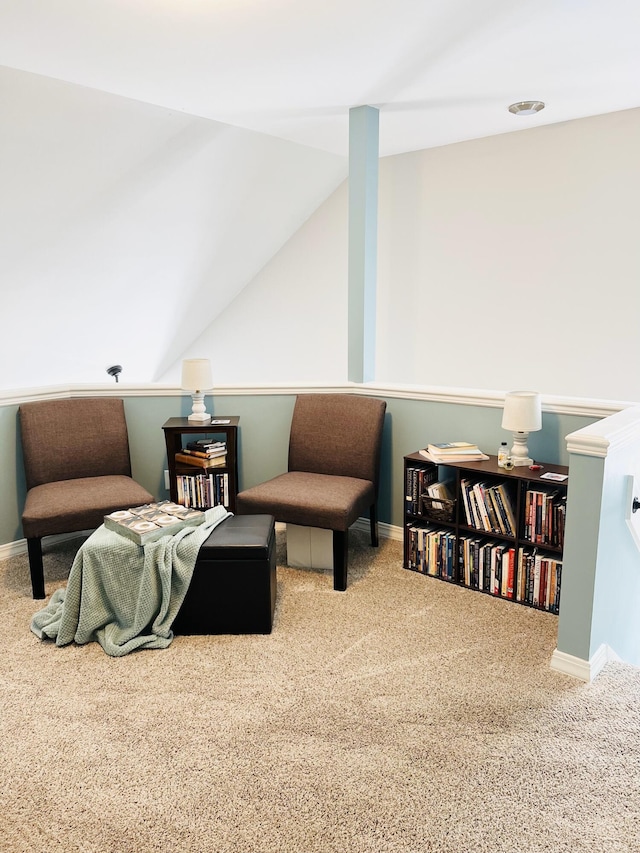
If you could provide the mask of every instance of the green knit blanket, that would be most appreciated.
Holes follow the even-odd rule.
[[[118,533],[101,526],[82,545],[74,560],[66,588],[55,591],[46,607],[33,616],[30,629],[41,639],[53,639],[59,647],[74,641],[80,645],[96,640],[108,655],[118,657],[141,648],[166,648],[174,638],[171,626],[186,595],[200,547],[214,528],[231,514],[220,506],[205,511],[205,520],[201,525],[184,527],[173,536],[168,535],[142,546]]]

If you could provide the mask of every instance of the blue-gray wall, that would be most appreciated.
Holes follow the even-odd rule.
[[[583,411],[579,414],[544,411],[542,431],[529,435],[530,455],[543,462],[570,465],[566,542],[557,652],[588,664],[603,646],[630,663],[640,664],[640,630],[636,626],[640,595],[640,555],[624,525],[625,474],[640,469],[639,441],[629,442],[604,458],[590,455],[593,441],[611,420],[625,437],[632,410],[623,411],[603,419]],[[500,427],[502,408],[498,405],[443,401],[389,392],[383,441],[379,517],[381,522],[395,528],[393,535],[402,533],[404,501],[403,457],[433,441],[472,439],[486,451],[494,455],[500,441],[509,437]],[[207,396],[207,409],[216,416],[239,415],[239,485],[243,489],[286,471],[289,425],[297,391],[270,392],[251,391]],[[147,390],[138,394],[123,389],[134,476],[160,499],[166,497],[164,474],[167,464],[162,424],[170,417],[187,416],[192,399],[179,391],[154,395]],[[22,541],[20,514],[26,493],[18,426],[18,403],[0,405],[0,458],[3,500],[0,509],[0,547]],[[576,454],[564,438],[587,432],[586,451]],[[384,397],[383,388],[369,392]],[[600,435],[605,454],[609,445]],[[637,430],[640,437],[640,413]]]
[[[510,436],[500,427],[501,408],[388,397],[383,445],[379,515],[381,521],[401,528],[403,521],[403,456],[425,446],[428,442],[471,438],[489,453],[495,453],[500,441]],[[207,396],[207,409],[216,415],[232,414],[240,417],[239,440],[239,487],[245,488],[286,470],[289,426],[296,393],[258,394]],[[157,497],[165,497],[164,478],[166,455],[162,425],[168,418],[187,415],[190,410],[190,398],[181,393],[174,396],[132,395],[124,394],[134,476]],[[15,405],[0,406],[0,462],[3,474],[2,501],[0,512],[0,545],[22,539],[20,515],[25,495],[25,486]],[[543,413],[543,430],[530,436],[529,446],[533,457],[553,463],[569,464],[563,436],[593,422],[591,417]]]

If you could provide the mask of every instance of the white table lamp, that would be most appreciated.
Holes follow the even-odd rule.
[[[540,430],[542,426],[541,405],[541,400],[539,392],[519,391],[515,391],[506,393],[502,422],[502,428],[513,432],[513,446],[510,452],[512,462],[515,467],[532,465],[533,461],[529,456],[529,452],[527,444],[529,432]]]
[[[189,421],[203,422],[210,420],[211,415],[206,412],[204,401],[204,391],[212,388],[212,378],[211,367],[209,359],[187,359],[182,362],[182,374],[181,387],[192,392],[192,413],[187,417]]]

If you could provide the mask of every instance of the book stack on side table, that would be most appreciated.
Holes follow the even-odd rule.
[[[187,442],[186,446],[179,451],[175,455],[176,462],[206,469],[214,467],[224,467],[226,464],[226,443],[222,441],[217,441],[213,442],[207,439],[201,439]]]

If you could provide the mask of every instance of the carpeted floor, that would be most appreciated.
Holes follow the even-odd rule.
[[[26,556],[0,562],[0,740],[0,852],[5,853],[178,853],[429,853],[637,852],[640,848],[640,670],[610,663],[591,686],[551,671],[548,663],[556,642],[556,617],[454,587],[401,569],[401,544],[383,540],[379,549],[369,549],[364,533],[353,531],[348,592],[333,592],[330,573],[286,567],[283,543],[279,538],[278,600],[274,630],[270,636],[178,637],[166,651],[141,651],[120,659],[109,658],[97,644],[60,648],[37,639],[29,630],[30,617],[41,605],[31,599]],[[64,584],[77,542],[49,546],[45,559],[48,594]]]

